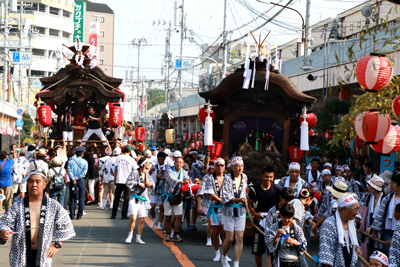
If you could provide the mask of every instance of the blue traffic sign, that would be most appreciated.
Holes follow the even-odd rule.
[[[32,63],[32,52],[28,51],[10,51],[10,57],[12,61],[12,64],[17,65],[31,65]]]
[[[182,59],[176,59],[176,61],[175,68],[178,69],[182,69]]]
[[[22,119],[18,119],[16,122],[16,126],[18,127],[22,127],[23,125],[24,124]]]
[[[23,114],[23,110],[22,109],[18,109],[17,112],[18,115],[22,115]]]

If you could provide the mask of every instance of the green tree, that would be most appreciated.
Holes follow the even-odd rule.
[[[156,89],[152,89],[152,90],[147,91],[147,108],[149,109],[161,103],[163,103],[165,98],[163,90]]]
[[[22,116],[23,123],[24,123],[22,127],[21,138],[19,139],[23,140],[31,137],[31,131],[34,125],[34,123],[31,117],[28,113],[24,112]]]
[[[316,114],[316,115],[318,119],[317,124],[315,127],[316,129],[324,131],[332,130],[334,129],[334,125],[336,125],[340,123],[340,119],[343,115],[347,114],[350,108],[350,104],[346,101],[343,101],[339,99],[333,99],[328,101],[327,101],[322,111]]]

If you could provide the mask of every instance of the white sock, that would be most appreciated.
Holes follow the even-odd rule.
[[[132,238],[133,236],[133,232],[129,232],[128,234],[128,238]]]
[[[171,239],[173,237],[175,232],[174,231],[172,228],[171,235]]]
[[[212,260],[216,262],[220,261],[221,255],[220,256],[220,252],[221,251],[217,250],[215,252],[215,258]]]
[[[103,201],[101,206],[103,210],[104,209],[106,208],[106,203],[108,202],[104,201]]]
[[[239,267],[239,261],[234,261],[234,267]]]
[[[206,244],[207,246],[211,246],[212,244],[212,239],[211,238],[207,238],[207,243]]]
[[[158,229],[162,229],[162,225],[161,222],[158,222],[158,226],[157,224]]]
[[[219,241],[220,247],[222,245],[222,241],[219,235]]]

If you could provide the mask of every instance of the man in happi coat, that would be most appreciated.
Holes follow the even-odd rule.
[[[4,216],[0,222],[0,239],[1,243],[9,241],[12,235],[12,241],[9,259],[11,266],[26,266],[30,267],[37,266],[44,267],[51,266],[52,262],[52,258],[62,247],[62,243],[75,236],[74,229],[68,214],[65,210],[57,201],[47,197],[43,193],[47,184],[47,178],[43,171],[39,170],[35,170],[29,174],[27,180],[28,192],[28,196],[16,202]],[[54,244],[52,242],[54,232]]]
[[[357,266],[358,257],[357,254],[362,255],[361,249],[358,243],[355,221],[355,218],[359,211],[360,207],[356,196],[352,194],[347,194],[338,200],[338,208],[334,215],[325,220],[320,230],[320,244],[319,251],[320,263],[322,267],[353,267]]]

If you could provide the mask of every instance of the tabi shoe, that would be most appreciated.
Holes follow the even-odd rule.
[[[133,236],[133,233],[131,232],[129,232],[128,236],[125,241],[125,243],[131,244]]]
[[[222,267],[230,267],[230,266],[226,258],[227,257],[222,255],[221,258]]]
[[[136,235],[136,244],[144,245],[145,243],[145,242],[141,240],[141,235]]]
[[[227,254],[226,256],[226,260],[229,262],[233,261],[232,260],[232,258],[231,260]]]
[[[215,258],[212,260],[215,262],[219,262],[221,259],[221,255],[219,250],[216,250],[215,253]]]
[[[162,225],[159,221],[157,225],[158,230],[163,230]]]
[[[171,239],[170,234],[166,234],[165,242],[166,241],[167,242],[171,242]]]
[[[174,235],[174,236],[171,240],[175,242],[181,242],[184,240],[179,236],[181,235],[178,234]]]
[[[234,267],[239,267],[239,261],[234,261]]]
[[[208,247],[212,247],[212,239],[211,238],[207,238],[207,241],[206,246]]]
[[[153,229],[157,223],[157,221],[155,218],[152,222],[152,224],[150,226],[151,229]]]

